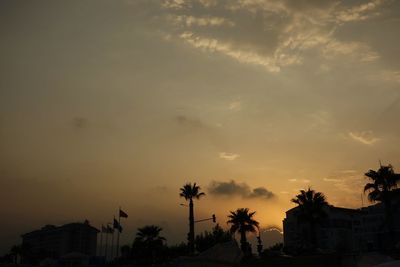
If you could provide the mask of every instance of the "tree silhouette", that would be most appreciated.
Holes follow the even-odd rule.
[[[322,192],[316,192],[310,188],[309,187],[307,191],[300,189],[300,194],[296,195],[297,196],[290,201],[297,204],[300,208],[299,219],[308,223],[310,227],[310,234],[309,239],[313,247],[315,248],[317,244],[316,235],[316,230],[315,228],[318,223],[327,216],[327,214],[324,208],[328,205],[326,198]]]
[[[153,225],[149,225],[139,228],[136,234],[136,237],[133,243],[132,248],[133,253],[139,263],[144,266],[153,264],[162,259],[162,251],[164,247],[164,242],[166,239],[159,235],[163,228]]]
[[[123,247],[122,245],[120,249],[121,255],[121,259],[125,259],[124,260],[128,259],[131,255],[131,247],[128,245],[123,245]]]
[[[397,188],[397,184],[399,183],[400,179],[400,174],[395,173],[393,168],[390,164],[386,166],[382,166],[376,171],[370,170],[364,175],[372,181],[366,184],[364,188],[364,192],[368,192],[368,199],[372,202],[380,202],[384,204],[385,213],[386,217],[386,224],[392,240],[393,238],[393,217],[392,202],[394,194],[393,190]],[[393,241],[391,245],[393,245],[394,239]]]
[[[246,232],[257,232],[259,225],[257,221],[252,218],[256,212],[249,212],[249,208],[240,208],[235,211],[230,211],[230,215],[228,215],[229,220],[226,223],[231,224],[230,231],[232,233],[238,232],[240,235],[240,242],[242,251],[246,254],[248,254],[250,248],[246,236]]]
[[[194,254],[194,236],[195,238],[194,229],[194,212],[193,199],[201,199],[199,198],[205,195],[205,193],[199,191],[202,189],[194,183],[193,186],[191,183],[187,183],[181,188],[180,189],[180,197],[186,198],[184,199],[189,202],[189,226],[188,241],[189,247],[191,254]]]
[[[137,242],[143,244],[146,248],[150,249],[153,247],[159,246],[161,245],[162,246],[164,241],[166,240],[165,238],[160,236],[160,233],[163,229],[159,227],[154,225],[148,225],[143,227],[139,228],[136,234],[135,242]]]
[[[220,224],[216,224],[213,228],[211,232],[207,231],[196,236],[195,241],[197,251],[201,252],[206,250],[210,248],[219,243],[223,243],[232,240],[232,236],[229,231],[227,231],[223,230],[221,226],[218,225]]]

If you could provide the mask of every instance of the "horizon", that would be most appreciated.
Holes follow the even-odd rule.
[[[58,225],[88,219],[96,228],[111,221],[119,206],[129,214],[129,220],[124,221],[120,244],[131,243],[137,228],[147,224],[159,225],[170,243],[186,241],[188,209],[180,205],[186,201],[179,197],[179,189],[185,182],[196,182],[207,196],[195,202],[195,215],[199,220],[215,214],[220,225],[225,229],[228,212],[245,206],[257,212],[255,216],[262,228],[275,227],[281,229],[285,212],[296,205],[290,201],[301,190],[309,187],[325,194],[329,203],[338,207],[355,208],[371,204],[362,190],[368,181],[364,173],[391,163],[397,173],[400,169],[400,90],[400,51],[398,30],[400,26],[400,1],[382,0],[357,1],[227,0],[128,0],[16,1],[0,1],[0,156],[1,232],[0,253],[3,254],[20,241],[20,235],[48,224]],[[206,222],[196,227],[196,234],[210,229],[214,224]]]
[[[260,226],[260,235],[263,241],[265,248],[267,248],[279,243],[283,243],[283,228],[279,225],[274,225]],[[60,227],[69,224],[80,223],[84,223],[84,221],[88,221],[89,225],[99,230],[100,236],[101,232],[101,227],[105,225],[106,226],[112,223],[101,223],[101,225],[95,225],[91,224],[91,221],[86,218],[83,220],[79,220],[57,223],[59,224],[45,224],[34,229],[28,230],[20,234],[18,238],[19,242],[21,240],[21,236],[26,234],[40,230],[45,227],[50,226]],[[227,230],[230,228],[226,225],[220,223],[223,221],[218,221],[217,217],[217,222],[213,223],[207,223],[201,228],[202,224],[198,224],[199,227],[196,226],[196,229],[202,229],[196,231],[196,235],[204,234],[205,230],[206,231],[210,232],[214,226],[218,225],[222,227],[222,229]],[[121,247],[124,245],[130,245],[132,237],[136,234],[138,228],[145,226],[145,224],[139,225],[134,229],[128,229],[128,237],[125,229],[122,231],[125,233],[121,233],[121,236],[125,242],[119,245]],[[349,209],[358,210],[379,204],[378,202],[369,201],[368,204],[370,205],[363,205],[360,207],[356,207],[352,208],[348,207],[340,207],[332,205],[328,202],[328,205],[337,208],[342,208]],[[166,244],[171,245],[178,245],[186,242],[185,238],[182,240],[176,239],[169,243],[167,238],[166,240]],[[256,244],[256,234],[248,234],[249,242],[255,246]],[[284,212],[286,215],[286,212],[299,207],[296,205],[292,207]],[[113,248],[117,248],[117,244],[109,244],[110,249]],[[121,225],[124,227],[127,223],[122,220]],[[5,248],[5,253],[8,252],[9,248]],[[205,219],[209,220],[211,218],[202,218],[203,220]],[[163,230],[160,236],[164,235]],[[184,226],[181,230],[186,230]],[[235,233],[235,238],[238,238]],[[147,224],[151,226],[151,223]],[[116,232],[114,228],[114,232]],[[184,236],[184,234],[180,237]],[[163,228],[160,229],[164,230]]]

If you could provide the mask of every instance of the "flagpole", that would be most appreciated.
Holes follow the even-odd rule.
[[[101,256],[102,252],[102,248],[103,232],[103,226],[104,228],[103,224],[101,227],[100,236],[100,244],[98,250],[98,256]]]
[[[111,248],[111,260],[113,260],[113,256],[114,252],[113,254],[114,250],[113,248],[114,242],[114,228],[112,232]],[[115,221],[115,217],[114,215],[114,219]]]
[[[116,256],[118,259],[119,253],[119,245],[120,235],[120,231],[118,231],[117,236],[117,249]],[[118,221],[120,228],[121,226],[120,222],[121,216],[121,207],[119,207],[119,211],[118,213],[119,217],[118,215],[119,219]]]
[[[107,262],[107,255],[108,241],[108,231],[107,229],[106,235],[105,250],[105,262]]]

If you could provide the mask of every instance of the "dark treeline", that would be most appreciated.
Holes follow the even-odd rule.
[[[154,225],[148,225],[138,229],[136,236],[132,245],[126,245],[121,248],[121,258],[116,260],[114,264],[119,265],[150,266],[169,262],[178,257],[191,255],[190,250],[190,246],[186,243],[180,243],[182,244],[168,246],[164,237],[162,237],[162,228]],[[194,241],[194,245],[197,252],[202,252],[210,248],[219,243],[227,242],[232,240],[232,236],[230,232],[225,230],[217,224],[210,231],[206,231],[197,235]]]

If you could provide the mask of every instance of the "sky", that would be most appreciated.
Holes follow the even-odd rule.
[[[122,243],[132,242],[137,227],[149,224],[161,225],[170,245],[186,239],[188,211],[179,195],[179,188],[187,182],[196,182],[207,195],[195,203],[196,218],[201,219],[216,214],[218,223],[225,228],[228,212],[243,207],[251,208],[263,228],[281,227],[285,211],[295,206],[290,201],[300,189],[311,187],[325,194],[329,203],[337,206],[355,208],[369,204],[362,192],[366,170],[379,168],[379,161],[400,170],[400,59],[400,2],[392,0],[218,0],[38,0],[34,1],[0,0],[0,210],[0,252],[5,253],[11,246],[20,242],[20,235],[48,224],[60,224],[88,219],[95,227],[110,222],[120,206],[130,215],[123,223]],[[211,229],[212,222],[196,225],[196,231]]]

